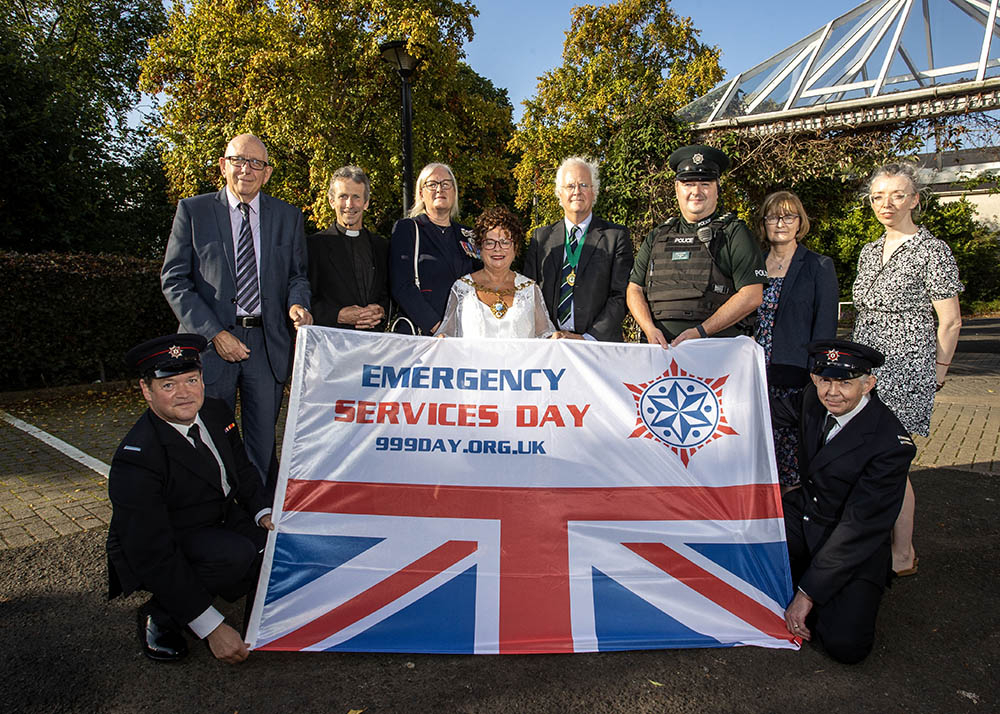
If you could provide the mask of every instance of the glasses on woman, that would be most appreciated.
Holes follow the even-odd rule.
[[[786,214],[784,215],[770,215],[765,217],[765,224],[773,226],[780,224],[789,225],[799,220],[799,214]]]
[[[869,200],[873,206],[880,206],[890,202],[894,205],[902,204],[913,193],[896,192],[888,194],[873,194],[869,195]]]
[[[440,189],[443,191],[449,191],[454,188],[454,182],[448,179],[438,181],[436,180],[430,180],[423,183],[423,188],[433,193]]]
[[[503,239],[495,239],[487,238],[482,241],[482,247],[486,250],[493,250],[499,247],[505,250],[511,248],[513,245],[513,240],[505,238]]]

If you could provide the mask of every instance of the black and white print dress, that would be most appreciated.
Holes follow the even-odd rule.
[[[953,297],[963,291],[955,260],[948,245],[921,226],[916,234],[897,248],[883,267],[882,260],[885,235],[863,247],[859,258],[857,276],[853,288],[853,298],[857,316],[852,340],[876,348],[886,356],[886,363],[874,371],[878,381],[876,387],[881,400],[891,408],[909,432],[928,436],[935,392],[936,331],[932,302]]]

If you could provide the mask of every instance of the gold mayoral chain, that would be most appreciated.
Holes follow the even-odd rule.
[[[467,283],[472,285],[477,291],[495,295],[495,301],[492,303],[486,303],[489,308],[496,319],[503,319],[510,308],[503,302],[502,298],[506,296],[513,296],[518,288],[497,289],[491,288],[474,281],[466,280]]]

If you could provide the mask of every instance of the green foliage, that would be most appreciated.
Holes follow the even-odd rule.
[[[561,213],[552,189],[556,167],[564,157],[584,153],[598,161],[602,168],[602,189],[596,209],[611,219],[630,224],[652,224],[651,216],[662,204],[666,156],[688,138],[669,118],[678,108],[707,91],[722,78],[718,49],[700,44],[690,18],[679,17],[670,7],[669,0],[621,0],[603,7],[585,5],[572,9],[572,23],[564,44],[563,65],[541,76],[535,96],[525,102],[526,112],[510,145],[520,158],[515,170],[518,206],[525,208],[534,205],[532,220],[535,225],[555,220]]]
[[[150,54],[143,64],[142,87],[150,93],[166,95],[161,120],[154,128],[162,147],[172,196],[179,197],[215,189],[222,184],[216,163],[230,137],[248,130],[264,140],[276,169],[266,191],[304,209],[312,226],[326,227],[334,218],[325,196],[329,177],[338,166],[357,163],[373,180],[369,223],[385,233],[400,213],[401,160],[399,76],[380,56],[379,43],[406,36],[410,53],[424,60],[413,76],[414,170],[433,160],[451,164],[459,180],[465,213],[475,213],[485,204],[506,201],[509,160],[504,149],[512,131],[512,108],[505,92],[461,63],[463,43],[472,37],[473,3],[444,0],[416,3],[405,0],[274,0],[196,0],[173,3],[167,31],[152,39]]]
[[[160,0],[121,0],[96,3],[83,0],[28,0],[4,4],[0,10],[0,153],[6,162],[0,180],[0,247],[21,250],[141,250],[155,236],[166,231],[160,219],[167,200],[164,191],[156,189],[158,166],[151,166],[143,153],[143,136],[127,128],[127,114],[137,102],[138,61],[146,52],[146,38],[160,30],[166,20]]]
[[[29,255],[0,251],[0,328],[5,338],[0,349],[0,380],[7,388],[87,382],[98,379],[126,376],[123,356],[133,345],[157,335],[176,331],[176,322],[159,289],[160,261],[120,256],[46,253]]]

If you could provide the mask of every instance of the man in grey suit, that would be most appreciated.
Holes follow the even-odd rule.
[[[565,158],[556,173],[555,192],[564,211],[564,220],[535,229],[525,257],[523,274],[539,283],[551,319],[564,337],[605,341],[623,341],[622,324],[625,313],[625,297],[627,282],[633,263],[632,245],[627,228],[606,221],[593,215],[592,209],[599,192],[599,172],[596,164],[582,157]]]
[[[238,387],[241,401],[243,432],[248,454],[265,481],[277,472],[274,457],[275,426],[289,369],[290,353],[289,319],[294,327],[312,324],[302,212],[288,204],[260,192],[272,174],[266,148],[258,138],[248,133],[233,137],[218,164],[227,184],[221,191],[179,201],[161,272],[162,291],[179,321],[180,331],[199,334],[211,342],[201,359],[207,396],[222,399],[234,410]]]

